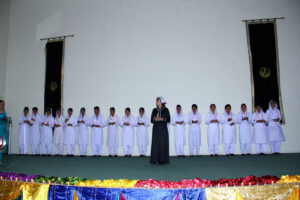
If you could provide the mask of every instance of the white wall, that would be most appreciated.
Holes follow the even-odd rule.
[[[245,26],[241,19],[277,17],[283,16],[287,19],[277,21],[278,32],[279,56],[282,94],[286,123],[283,127],[287,140],[282,147],[282,152],[300,152],[298,122],[296,108],[300,100],[299,83],[300,44],[299,35],[300,3],[296,0],[276,0],[272,1],[252,0],[230,0],[226,1],[208,0],[127,0],[93,0],[89,1],[79,0],[50,1],[42,0],[10,0],[10,11],[8,61],[6,91],[7,111],[14,121],[12,144],[12,151],[17,154],[18,126],[17,119],[25,105],[43,107],[45,72],[45,57],[43,49],[46,43],[38,40],[42,37],[75,34],[74,38],[67,39],[65,52],[64,75],[64,108],[73,107],[77,116],[81,106],[86,107],[88,114],[92,115],[94,105],[99,105],[103,115],[107,118],[109,106],[115,106],[119,116],[123,116],[125,107],[131,107],[134,115],[137,116],[138,108],[144,106],[149,117],[154,106],[156,96],[161,95],[167,100],[170,111],[174,113],[176,104],[181,103],[183,110],[188,115],[192,103],[197,103],[204,121],[210,103],[215,103],[220,114],[223,108],[226,103],[231,103],[236,114],[239,110],[240,104],[244,102],[251,108],[251,84]],[[207,154],[206,124],[202,123],[202,139],[201,154]],[[174,154],[173,129],[170,137],[171,154]],[[103,151],[107,155],[107,147]],[[222,154],[224,148],[220,146]],[[184,153],[188,153],[187,146]]]
[[[0,3],[0,50],[0,99],[4,99],[5,95],[6,74],[7,51],[8,47],[9,19],[9,0],[1,0]]]

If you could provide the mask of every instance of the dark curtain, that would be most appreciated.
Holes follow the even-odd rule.
[[[48,107],[52,108],[53,112],[53,116],[55,113],[55,109],[60,108],[61,108],[62,88],[61,82],[62,78],[62,66],[63,52],[63,48],[64,42],[62,41],[59,41],[55,42],[48,42],[46,45],[46,75],[45,88],[44,105],[44,109],[48,108]]]
[[[265,112],[268,108],[269,100],[273,99],[277,101],[279,107],[280,107],[279,98],[279,91],[277,66],[277,60],[275,28],[274,23],[270,22],[271,23],[248,24],[248,30],[251,54],[252,56],[252,67],[254,90],[254,105],[261,104],[263,109]]]

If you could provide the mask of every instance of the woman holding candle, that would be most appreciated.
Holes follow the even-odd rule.
[[[119,131],[118,127],[120,123],[120,119],[119,118],[115,113],[115,109],[116,108],[112,107],[110,109],[110,114],[107,119],[106,124],[108,126],[107,135],[107,143],[109,155],[109,157],[113,157],[111,156],[117,157],[119,145]]]
[[[57,155],[63,155],[64,153],[64,123],[65,119],[63,115],[62,116],[62,111],[61,109],[57,109],[56,112],[56,116],[54,122],[54,136],[53,140],[54,146],[54,153]]]
[[[231,106],[230,104],[226,104],[225,107],[225,111],[222,115],[221,118],[221,122],[223,125],[223,135],[222,140],[224,145],[225,153],[227,156],[229,155],[233,156],[235,152],[236,136],[236,125],[237,121],[235,116],[234,113],[231,112]]]
[[[135,119],[134,118],[131,114],[130,112],[130,108],[126,108],[125,111],[125,115],[122,119],[120,123],[120,125],[122,128],[122,142],[123,152],[126,158],[127,157],[131,157],[133,153],[134,145],[134,128],[136,125]]]
[[[19,120],[19,153],[24,155],[28,153],[29,143],[30,125],[31,125],[29,113],[29,108],[27,107],[25,107],[23,111],[23,114],[20,115]]]
[[[152,139],[150,163],[153,164],[159,163],[160,164],[165,164],[169,163],[169,140],[167,124],[170,122],[170,114],[168,109],[165,105],[166,103],[163,97],[157,97],[156,100],[156,108],[153,109],[151,116],[151,123],[153,123]]]
[[[208,125],[207,130],[207,138],[209,150],[210,155],[213,156],[217,156],[218,154],[218,147],[220,142],[219,127],[219,115],[217,111],[216,110],[216,106],[215,104],[211,104],[210,106],[210,110],[207,115],[206,118],[206,124]]]
[[[137,137],[137,143],[140,156],[141,157],[146,156],[148,141],[148,130],[147,130],[150,125],[149,119],[146,115],[143,107],[139,108],[139,115],[137,119],[137,129],[136,133]]]
[[[267,117],[268,124],[268,128],[267,128],[269,144],[272,154],[280,154],[281,144],[285,139],[281,126],[280,122],[281,120],[281,114],[277,104],[275,100],[271,100],[269,104],[269,108],[266,113]]]
[[[54,119],[52,115],[52,111],[49,107],[48,109],[47,107],[45,116],[44,116],[41,124],[42,128],[41,140],[42,150],[43,155],[47,155],[49,156],[51,154],[52,144],[53,129],[54,123]]]
[[[39,108],[35,107],[33,108],[32,109],[32,113],[30,121],[31,121],[30,139],[31,149],[33,155],[39,155],[40,153],[40,144],[41,142],[40,135],[41,137],[40,128],[42,120],[42,116],[38,113],[38,109]]]
[[[239,132],[240,150],[242,155],[250,155],[251,153],[251,148],[252,140],[251,129],[250,125],[252,121],[251,116],[251,114],[247,111],[247,107],[246,104],[242,104],[241,107],[241,111],[239,112],[237,120],[239,124]]]
[[[174,139],[176,154],[179,157],[183,157],[184,155],[184,146],[186,142],[185,133],[185,128],[186,120],[184,115],[182,112],[182,110],[181,105],[177,105],[176,108],[176,113],[173,115],[172,120],[172,124],[174,127]]]
[[[89,124],[90,121],[88,115],[87,117],[85,108],[81,108],[80,110],[80,114],[79,114],[77,123],[78,127],[78,137],[77,144],[79,145],[80,155],[81,156],[86,156],[87,154],[87,146],[89,138],[88,128]]]
[[[74,155],[76,139],[76,131],[77,121],[76,117],[73,116],[73,109],[71,108],[68,109],[68,114],[65,119],[64,126],[65,126],[64,141],[65,146],[66,144],[67,152],[67,156],[72,156]]]
[[[258,154],[263,155],[266,153],[266,145],[268,142],[267,128],[266,126],[267,122],[267,118],[266,114],[262,111],[262,109],[260,105],[257,105],[256,107],[256,111],[252,116],[252,123],[254,124],[253,133],[253,141],[256,145],[256,150]]]
[[[198,112],[196,103],[192,105],[192,110],[189,114],[188,118],[189,130],[189,142],[190,154],[191,158],[194,154],[194,151],[196,151],[197,156],[200,156],[201,135],[201,131],[200,127],[201,121],[201,114]]]
[[[99,158],[102,154],[103,136],[103,129],[105,126],[105,121],[104,117],[100,114],[100,109],[97,105],[95,108],[94,106],[94,114],[90,122],[92,129],[91,141],[92,151],[94,157],[98,156]]]

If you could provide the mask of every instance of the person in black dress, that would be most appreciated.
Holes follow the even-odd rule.
[[[170,114],[168,108],[165,107],[166,102],[165,101],[162,97],[158,97],[156,100],[156,104],[157,108],[154,108],[152,112],[151,119],[151,123],[153,123],[152,139],[150,163],[154,164],[158,163],[161,164],[165,164],[169,163],[169,140],[168,129],[167,125],[170,121]]]

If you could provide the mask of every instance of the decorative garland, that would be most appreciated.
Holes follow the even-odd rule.
[[[239,178],[234,178],[228,179],[222,178],[218,180],[211,180],[205,179],[201,180],[200,178],[190,179],[184,179],[180,181],[162,181],[164,180],[159,181],[151,179],[145,180],[132,180],[122,179],[116,180],[112,179],[108,180],[90,180],[83,178],[75,177],[71,176],[62,178],[62,177],[47,176],[35,175],[16,174],[11,172],[0,172],[0,179],[20,181],[27,182],[44,183],[66,185],[71,185],[87,187],[119,188],[167,188],[165,189],[174,188],[194,188],[217,187],[245,186],[260,185],[282,183],[291,183],[300,182],[300,175],[290,176],[286,175],[281,177],[280,179],[276,176],[271,176],[269,175],[260,177],[250,176],[243,177]]]

